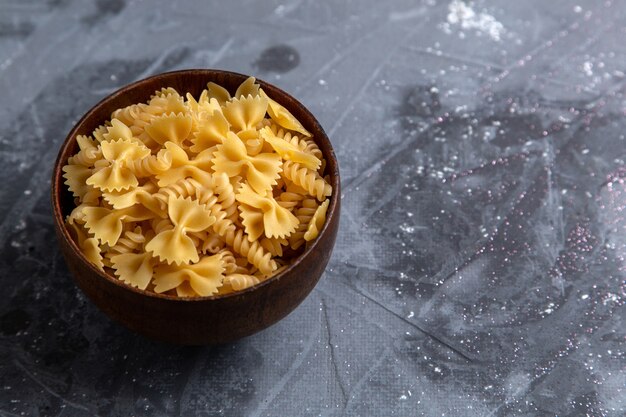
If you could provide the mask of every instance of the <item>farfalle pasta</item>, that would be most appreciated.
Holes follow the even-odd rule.
[[[88,135],[77,136],[78,151],[63,168],[65,182],[77,205],[65,219],[70,234],[87,259],[95,266],[130,286],[149,291],[183,297],[208,296],[236,292],[258,284],[284,269],[304,245],[317,237],[325,221],[332,188],[324,176],[325,161],[311,134],[287,109],[275,101],[250,77],[240,85],[233,96],[223,87],[210,82],[197,99],[188,93],[183,96],[170,86],[156,91],[147,103],[138,103],[114,111],[109,120]]]

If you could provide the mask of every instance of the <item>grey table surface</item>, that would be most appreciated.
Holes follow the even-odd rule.
[[[332,416],[622,416],[626,411],[625,309],[626,205],[626,3],[615,1],[375,1],[327,2],[304,0],[266,2],[2,0],[0,4],[0,297],[0,416],[37,415]],[[340,161],[343,187],[340,234],[329,267],[316,289],[295,312],[265,331],[229,345],[214,347],[180,347],[151,342],[110,321],[75,287],[56,245],[49,202],[50,170],[61,142],[76,120],[93,104],[124,84],[156,73],[183,68],[221,68],[254,75],[290,91],[317,116],[331,138]]]

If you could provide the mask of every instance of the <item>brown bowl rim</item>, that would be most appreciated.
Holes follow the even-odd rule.
[[[61,207],[61,190],[59,186],[63,187],[62,167],[66,162],[61,160],[71,142],[76,140],[79,127],[105,103],[156,78],[174,76],[199,75],[209,76],[216,74],[247,78],[247,75],[231,71],[215,69],[184,69],[156,74],[133,82],[122,87],[101,99],[84,114],[73,126],[61,145],[53,167],[51,192],[54,221],[61,231],[61,236],[69,245],[80,260],[90,268],[92,272],[114,284],[126,289],[145,296],[180,302],[197,302],[217,300],[240,297],[280,280],[283,276],[295,269],[303,259],[316,249],[321,238],[327,231],[334,217],[338,215],[336,211],[340,192],[340,178],[338,162],[330,139],[317,119],[301,102],[277,86],[255,77],[257,82],[262,86],[268,86],[282,94],[300,106],[321,134],[321,138],[315,136],[315,141],[321,140],[327,142],[329,153],[326,157],[333,190],[330,201],[325,222],[316,239],[305,247],[304,252],[297,256],[289,266],[279,273],[260,283],[240,291],[235,291],[231,293],[196,297],[181,297],[144,290],[129,285],[95,267],[84,255],[71,237],[63,219]]]

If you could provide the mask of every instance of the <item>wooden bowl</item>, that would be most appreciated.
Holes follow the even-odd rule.
[[[210,80],[233,92],[248,76],[231,72],[215,70],[184,70],[161,74],[135,82],[106,97],[85,114],[69,133],[61,148],[54,166],[51,189],[55,228],[61,250],[74,279],[83,292],[108,316],[136,332],[153,339],[177,344],[192,345],[217,344],[235,340],[262,330],[282,319],[297,307],[312,290],[320,278],[331,255],[338,229],[340,210],[340,182],[338,164],[329,139],[317,120],[302,104],[282,90],[261,80],[257,80],[267,94],[288,109],[313,135],[327,162],[326,168],[333,190],[326,221],[318,237],[286,270],[255,286],[239,292],[208,297],[182,298],[150,292],[131,287],[95,267],[86,259],[72,239],[63,221],[74,206],[73,198],[64,183],[62,168],[78,149],[76,137],[81,134],[90,135],[94,129],[109,119],[112,111],[135,103],[146,102],[155,91],[164,87],[173,87],[182,94],[189,92],[197,98]]]

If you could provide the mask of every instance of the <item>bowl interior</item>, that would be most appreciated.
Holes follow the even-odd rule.
[[[338,204],[340,193],[339,170],[337,160],[329,140],[322,127],[312,114],[300,103],[290,95],[278,88],[261,80],[256,80],[270,97],[287,108],[313,135],[326,160],[326,168],[325,175],[329,175],[333,191],[327,213],[327,219],[317,239],[308,245],[302,253],[298,255],[284,271],[254,286],[241,291],[228,294],[205,297],[181,298],[170,295],[154,293],[129,286],[92,265],[85,257],[70,236],[64,222],[65,218],[75,206],[72,196],[64,182],[62,168],[67,162],[68,158],[78,151],[78,145],[76,139],[77,135],[89,135],[99,126],[109,119],[114,110],[136,103],[146,102],[155,91],[165,87],[173,87],[182,95],[190,93],[197,98],[209,82],[214,82],[224,87],[233,95],[236,89],[248,76],[232,72],[216,70],[184,70],[160,74],[135,82],[118,90],[102,100],[84,115],[69,133],[62,146],[54,166],[52,184],[52,199],[54,218],[60,237],[73,249],[72,253],[79,261],[84,263],[97,275],[129,290],[151,297],[170,299],[183,302],[195,302],[203,300],[233,297],[253,291],[259,287],[269,285],[297,267],[300,260],[312,252],[320,249],[317,244],[328,229],[328,225],[338,217]]]

